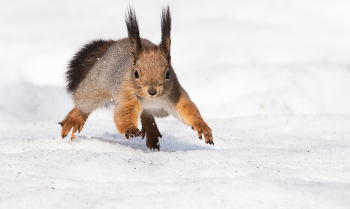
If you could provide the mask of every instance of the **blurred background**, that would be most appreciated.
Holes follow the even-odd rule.
[[[19,121],[62,120],[73,106],[70,96],[65,92],[65,73],[68,62],[81,46],[94,39],[119,39],[127,36],[124,16],[128,5],[133,6],[138,17],[141,36],[155,43],[160,43],[160,18],[162,6],[169,4],[172,14],[172,62],[180,81],[200,110],[205,118],[249,117],[259,115],[304,114],[350,114],[350,0],[279,0],[181,1],[125,1],[109,0],[89,1],[53,0],[49,1],[39,0],[2,0],[0,7],[0,121]],[[102,114],[110,116],[112,112],[107,110]]]

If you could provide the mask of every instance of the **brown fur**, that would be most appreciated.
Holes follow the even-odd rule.
[[[150,150],[160,149],[159,140],[162,136],[155,122],[155,117],[164,117],[172,115],[191,127],[196,131],[200,140],[204,134],[206,144],[214,144],[211,130],[204,121],[197,107],[190,99],[186,91],[182,88],[172,67],[170,51],[171,47],[171,18],[169,8],[163,9],[161,22],[162,34],[161,44],[156,45],[146,39],[141,39],[139,35],[139,29],[135,13],[130,7],[126,17],[126,23],[128,31],[128,38],[115,41],[96,41],[86,45],[72,60],[67,75],[68,84],[67,88],[73,95],[75,107],[61,123],[62,127],[61,135],[63,139],[73,127],[72,141],[75,137],[75,131],[81,131],[90,112],[107,103],[112,97],[115,105],[114,114],[114,119],[118,132],[125,135],[127,139],[140,136],[147,139],[146,144]],[[137,123],[140,116],[142,129],[138,130]],[[97,62],[100,57],[101,61]]]
[[[138,118],[142,110],[142,107],[139,101],[130,91],[128,87],[128,85],[123,85],[122,90],[121,88],[122,94],[121,103],[115,107],[114,114],[114,119],[117,129],[120,133],[125,135],[128,140],[129,137],[133,138],[134,136],[136,137],[141,135],[141,131],[137,128],[137,124]]]
[[[160,148],[158,137],[162,138],[162,136],[159,131],[157,127],[157,125],[153,116],[148,114],[142,113],[141,116],[142,131],[141,129],[142,137],[143,140],[146,135],[147,142],[146,140],[146,146],[151,150],[157,149],[159,152]]]
[[[151,50],[147,53],[144,53],[140,56],[138,62],[134,68],[136,72],[137,71],[139,75],[139,79],[134,79],[132,83],[135,94],[140,97],[149,98],[150,96],[148,92],[149,89],[157,89],[157,96],[161,96],[165,95],[169,93],[172,87],[172,83],[170,80],[166,80],[165,77],[167,71],[170,70],[169,65],[165,58],[161,55],[159,50]]]
[[[75,138],[75,134],[78,130],[80,132],[82,129],[89,115],[84,113],[79,109],[75,107],[75,108],[72,109],[63,121],[59,123],[62,127],[61,135],[64,139],[68,134],[73,127],[71,140],[74,140]]]
[[[184,123],[192,127],[193,130],[197,131],[199,139],[202,139],[202,135],[204,134],[206,144],[214,144],[212,136],[211,130],[202,118],[198,109],[196,106],[189,98],[185,96],[181,96],[178,103],[177,102],[176,108],[179,113],[181,116]]]

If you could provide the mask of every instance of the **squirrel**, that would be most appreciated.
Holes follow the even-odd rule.
[[[159,140],[162,136],[155,121],[155,117],[162,118],[171,115],[191,127],[197,132],[200,140],[204,133],[205,143],[214,145],[211,129],[203,119],[196,105],[190,100],[189,96],[180,84],[172,66],[170,53],[171,41],[170,35],[171,29],[171,16],[169,6],[162,9],[161,24],[161,43],[157,45],[146,39],[140,38],[138,23],[134,9],[129,6],[125,18],[128,34],[128,38],[117,40],[95,40],[85,45],[78,51],[70,62],[66,74],[67,90],[72,96],[75,106],[59,124],[62,126],[61,137],[65,138],[72,128],[71,140],[74,140],[76,131],[81,132],[88,117],[92,111],[113,101],[114,107],[114,122],[119,133],[125,135],[126,139],[141,136],[143,140],[146,135],[146,146],[151,150],[160,149]],[[142,127],[140,132],[137,123],[140,116]]]

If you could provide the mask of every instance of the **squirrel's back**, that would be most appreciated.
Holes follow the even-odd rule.
[[[83,46],[75,55],[69,63],[66,75],[67,84],[66,88],[69,93],[74,94],[80,86],[88,87],[83,83],[91,83],[87,81],[93,81],[95,86],[96,85],[100,84],[106,87],[115,87],[120,84],[126,72],[130,72],[131,68],[132,52],[132,47],[128,38],[126,38],[115,41],[116,40],[95,40]],[[156,45],[146,39],[141,39],[141,43],[145,46],[154,47]]]
[[[116,42],[112,40],[95,40],[85,45],[78,51],[70,62],[69,61],[68,70],[66,74],[67,86],[67,91],[71,93],[75,92],[79,84],[83,81],[90,70],[94,65],[98,59],[97,58],[101,57],[105,53],[109,47]]]

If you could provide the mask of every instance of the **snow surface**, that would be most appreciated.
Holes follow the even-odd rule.
[[[81,1],[4,0],[0,4],[0,208],[243,208],[350,208],[350,12],[350,0],[294,0],[168,1]],[[160,153],[148,151],[144,141],[139,138],[129,140],[117,133],[113,122],[111,109],[99,109],[90,116],[83,130],[74,141],[60,139],[60,126],[56,123],[63,119],[73,106],[71,99],[64,89],[64,74],[68,62],[77,49],[90,40],[101,38],[124,38],[127,34],[123,17],[129,4],[134,6],[139,20],[141,35],[156,43],[160,41],[160,8],[168,2],[173,16],[172,45],[172,61],[180,81],[198,107],[213,131],[215,146],[210,146],[199,140],[190,128],[172,118],[156,120],[162,136]]]
[[[214,132],[215,146],[209,146],[199,140],[191,129],[176,121],[162,121],[158,123],[163,135],[160,152],[151,152],[147,150],[144,140],[136,139],[126,140],[122,135],[116,134],[112,119],[108,120],[89,120],[84,130],[73,143],[68,139],[62,140],[57,134],[60,128],[57,124],[48,122],[43,123],[27,122],[0,123],[1,130],[0,135],[0,208],[350,208],[350,168],[349,164],[350,148],[350,116],[258,116],[260,117],[212,120],[208,121]]]

